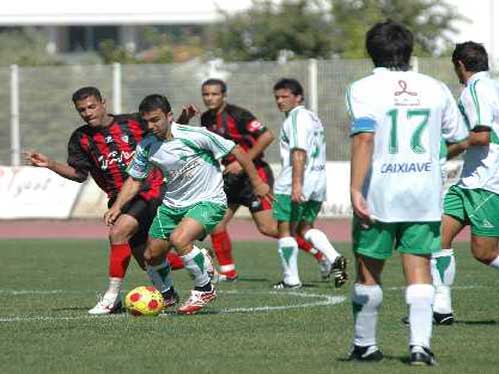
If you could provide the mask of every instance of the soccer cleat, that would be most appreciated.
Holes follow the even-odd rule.
[[[435,325],[452,325],[454,322],[454,318],[453,313],[441,313],[433,312],[433,321]]]
[[[164,309],[170,308],[171,307],[177,304],[180,300],[180,298],[177,292],[172,287],[167,291],[162,293],[163,298],[164,302]]]
[[[118,294],[114,297],[101,297],[93,308],[88,311],[88,314],[93,315],[106,315],[119,312],[122,310],[122,304]]]
[[[298,289],[302,287],[302,284],[300,283],[292,285],[288,284],[283,281],[281,281],[273,285],[273,288],[276,289]]]
[[[383,354],[376,345],[366,346],[360,346],[354,345],[349,355],[348,359],[349,361],[370,362],[375,362],[379,361],[383,359]]]
[[[334,262],[332,266],[331,273],[330,273],[334,281],[335,287],[338,288],[345,284],[348,278],[348,275],[346,271],[347,265],[347,261],[345,257],[343,256],[339,256]]]
[[[330,278],[331,273],[333,265],[325,256],[322,256],[322,259],[318,261],[321,278],[324,280],[326,280]]]
[[[221,282],[228,282],[232,283],[237,281],[238,279],[238,273],[234,270],[227,272],[220,272],[218,275],[218,281]]]
[[[410,365],[417,366],[433,366],[437,363],[435,359],[434,355],[429,348],[424,347],[415,345],[410,347],[410,356],[409,361]]]
[[[213,285],[211,285],[211,291],[205,291],[191,290],[191,294],[187,301],[177,309],[177,313],[187,315],[191,315],[196,313],[205,307],[207,304],[216,299],[217,294],[215,289]]]

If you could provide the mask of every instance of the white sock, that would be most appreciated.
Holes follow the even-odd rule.
[[[411,345],[416,345],[430,348],[430,342],[432,331],[432,305],[434,297],[434,287],[430,284],[411,284],[406,289],[406,301],[409,307],[410,338],[409,343]]]
[[[356,283],[353,288],[352,297],[352,305],[354,317],[354,345],[361,346],[368,346],[376,344],[376,328],[378,317],[378,312],[383,299],[383,293],[382,288],[378,285],[364,285]]]
[[[184,263],[185,268],[190,272],[194,279],[195,287],[202,287],[206,285],[210,282],[210,278],[208,274],[207,269],[205,262],[205,258],[203,254],[198,247],[194,246],[193,245],[193,249],[187,254],[181,257]]]
[[[493,260],[493,261],[489,263],[489,266],[497,270],[499,270],[499,256],[497,257]]]
[[[299,276],[297,260],[298,256],[298,246],[295,238],[291,237],[285,237],[278,240],[278,250],[281,260],[283,271],[283,280],[286,284],[291,285],[301,284]]]
[[[123,278],[110,277],[109,280],[109,285],[103,297],[103,299],[107,299],[114,300],[119,295],[121,288],[123,284]]]
[[[173,285],[173,280],[171,276],[171,268],[169,263],[165,259],[158,265],[152,266],[146,264],[146,271],[152,283],[156,289],[163,293],[169,290]]]
[[[433,311],[438,313],[445,314],[452,313],[452,309],[451,288],[454,282],[456,265],[453,249],[442,249],[442,250],[433,254],[431,261],[431,269],[433,280],[433,284],[435,288],[435,297],[433,305]]]
[[[335,249],[330,242],[327,237],[323,232],[315,228],[308,230],[303,237],[315,247],[318,250],[324,254],[332,264],[340,255]]]

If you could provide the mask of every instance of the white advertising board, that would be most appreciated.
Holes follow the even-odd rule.
[[[69,218],[74,204],[81,188],[81,184],[66,179],[61,177],[47,169],[25,166],[27,167],[8,167],[0,166],[0,219],[43,218]]]

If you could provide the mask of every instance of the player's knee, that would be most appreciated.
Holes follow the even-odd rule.
[[[480,262],[486,265],[488,265],[497,258],[498,254],[498,252],[496,248],[489,248],[488,246],[484,246],[477,243],[472,243],[472,253],[474,258]]]
[[[266,236],[275,237],[279,236],[278,235],[277,227],[274,225],[266,223],[260,223],[262,224],[257,224],[257,228],[260,233]]]
[[[180,251],[187,247],[190,243],[187,237],[183,231],[181,230],[176,230],[171,234],[170,238],[170,242],[174,248],[175,248]]]
[[[126,229],[122,227],[118,226],[112,226],[109,232],[109,238],[112,244],[113,243],[121,243],[126,242],[130,239],[131,235],[131,233]]]

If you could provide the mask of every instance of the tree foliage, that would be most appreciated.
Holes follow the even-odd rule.
[[[55,65],[59,63],[55,56],[48,53],[46,49],[47,41],[42,34],[33,29],[28,29],[23,31],[17,30],[5,31],[0,33],[0,49],[3,53],[0,53],[0,66],[7,66],[13,64],[24,66]]]
[[[217,49],[216,54],[227,60],[238,61],[261,60],[276,60],[284,54],[303,58],[314,57],[328,57],[332,51],[332,46],[330,38],[332,30],[331,25],[324,16],[326,10],[321,7],[320,2],[312,0],[285,1],[276,4],[270,0],[253,0],[253,5],[248,11],[234,15],[224,13],[226,21],[216,26],[214,39]]]
[[[335,55],[348,58],[356,58],[365,57],[364,46],[365,32],[376,22],[390,19],[403,23],[414,32],[416,41],[416,54],[421,56],[438,55],[440,51],[444,51],[450,42],[449,33],[456,31],[453,21],[466,19],[443,0],[285,0],[277,3],[271,0],[253,0],[252,6],[248,11],[233,15],[224,13],[224,22],[216,26],[214,41],[216,48],[216,55],[230,61],[265,60],[275,60],[284,54],[299,58],[330,58]]]
[[[335,52],[344,57],[357,58],[365,56],[364,40],[366,31],[374,24],[382,20],[390,19],[404,24],[414,33],[416,44],[416,54],[420,56],[438,55],[440,51],[446,51],[450,41],[449,33],[456,32],[454,22],[467,20],[450,5],[443,0],[330,0],[334,26],[333,40]]]

